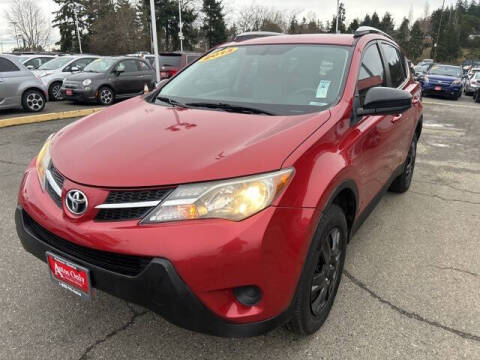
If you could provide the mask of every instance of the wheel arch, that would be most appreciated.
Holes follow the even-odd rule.
[[[33,86],[27,86],[22,92],[21,99],[23,99],[23,97],[27,91],[34,90],[39,91],[44,97],[46,102],[49,94],[45,94],[45,91],[39,87]]]

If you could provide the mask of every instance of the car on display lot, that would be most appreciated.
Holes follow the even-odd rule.
[[[462,96],[463,86],[463,73],[461,67],[457,66],[437,64],[434,64],[428,71],[426,75],[419,79],[422,85],[423,95],[439,95],[457,100]]]
[[[471,81],[475,81],[476,85],[477,85],[474,92],[473,93],[473,98],[475,102],[480,103],[480,72],[477,72],[473,77],[471,80]]]
[[[147,95],[128,100],[73,123],[49,137],[22,177],[15,218],[18,234],[25,249],[48,264],[53,282],[81,297],[91,298],[96,288],[156,312],[174,324],[193,330],[220,336],[255,336],[284,324],[299,334],[312,334],[320,328],[330,312],[341,279],[348,242],[387,190],[403,194],[410,188],[415,164],[417,143],[422,130],[421,86],[413,78],[403,52],[391,37],[374,28],[360,27],[354,35],[319,34],[275,36],[228,43],[213,50]]]
[[[156,76],[154,71],[146,61],[137,58],[127,57],[105,57],[96,60],[87,65],[81,73],[71,75],[64,79],[61,90],[63,98],[80,102],[86,102],[95,101],[102,105],[110,105],[114,103],[116,99],[129,98],[143,93],[146,85],[149,90],[153,90],[155,82]]]
[[[160,72],[160,76],[161,80],[165,79],[169,79],[186,66],[187,66],[197,60],[201,55],[200,53],[188,52],[164,52],[159,55]],[[154,63],[153,67],[155,68],[155,58],[152,54],[152,57],[146,56],[149,61]]]
[[[470,96],[474,94],[476,90],[480,87],[480,81],[476,78],[476,74],[480,72],[480,68],[472,68],[468,73],[466,76],[464,84],[464,91],[465,95]]]
[[[56,58],[58,57],[54,55],[22,55],[18,57],[20,61],[28,70],[35,70],[39,68],[39,67]]]
[[[426,75],[433,64],[429,63],[420,63],[422,64],[417,64],[414,68],[414,74],[415,78],[417,81],[421,81],[425,75]]]
[[[70,75],[74,73],[80,72],[89,64],[93,61],[99,58],[99,56],[83,55],[81,56],[62,56],[48,62],[41,66],[36,70],[33,71],[36,76],[41,79],[44,84],[47,88],[50,101],[56,101],[63,100],[63,96],[61,90],[63,80]]]
[[[21,64],[17,57],[12,55],[0,55],[0,109],[9,109],[22,108],[28,112],[40,112],[44,110],[47,99],[47,90],[43,83]]]

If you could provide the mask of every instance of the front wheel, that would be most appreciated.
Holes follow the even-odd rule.
[[[414,171],[415,164],[416,160],[417,142],[417,137],[418,136],[414,135],[407,157],[403,170],[402,174],[395,179],[391,185],[389,189],[392,192],[399,193],[403,193],[407,191],[410,187]]]
[[[348,230],[346,219],[342,209],[336,205],[331,205],[324,213],[319,223],[311,245],[297,289],[293,304],[293,316],[286,326],[291,331],[303,335],[313,334],[321,327],[327,318],[333,305],[340,282],[345,259]]]
[[[480,90],[477,90],[474,95],[474,100],[476,103],[480,103]]]
[[[49,89],[49,99],[52,101],[60,101],[64,98],[61,90],[62,84],[61,82],[56,82],[52,84]]]
[[[30,112],[41,112],[45,108],[46,100],[44,95],[41,91],[37,90],[28,90],[23,94],[22,99],[22,105],[25,111]]]
[[[97,100],[100,105],[103,105],[107,106],[113,104],[115,100],[115,95],[112,89],[108,87],[101,87],[98,92],[97,99]]]

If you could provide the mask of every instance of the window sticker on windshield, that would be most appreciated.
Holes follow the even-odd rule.
[[[325,80],[321,80],[317,89],[316,96],[316,98],[327,98],[329,87],[331,83],[331,81]]]
[[[237,51],[239,49],[236,47],[230,47],[232,48],[227,48],[213,53],[206,56],[199,60],[199,62],[206,62],[212,60],[217,59],[224,56],[229,55]]]
[[[328,105],[327,103],[323,103],[314,101],[312,101],[308,104],[314,106],[324,106]]]

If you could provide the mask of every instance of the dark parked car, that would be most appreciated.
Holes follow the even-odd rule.
[[[448,65],[435,64],[428,70],[427,74],[420,79],[422,86],[423,95],[432,95],[430,94],[445,96],[457,100],[461,97],[463,89],[463,72],[461,67]]]
[[[133,97],[143,93],[146,85],[150,91],[155,87],[155,73],[151,66],[144,60],[138,58],[126,57],[117,58],[111,57],[106,57],[97,60],[89,64],[82,73],[75,74],[68,77],[64,80],[62,87],[62,93],[65,98],[80,102],[85,102],[96,101],[100,104],[105,105],[111,105],[117,99]]]
[[[170,53],[160,53],[159,59],[160,69],[160,76],[161,80],[170,78],[176,74],[179,71],[199,58],[202,54],[198,53],[184,52],[172,52]],[[150,61],[155,61],[154,56],[153,55],[151,59],[148,57]]]

